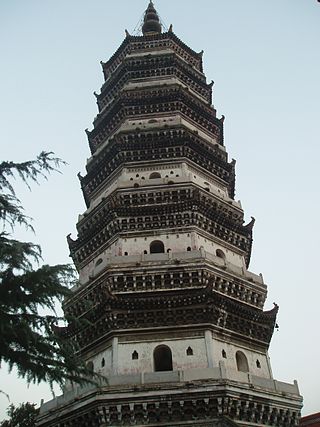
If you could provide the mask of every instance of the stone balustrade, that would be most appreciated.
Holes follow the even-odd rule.
[[[177,371],[155,372],[143,372],[139,374],[117,375],[99,379],[100,386],[93,384],[88,384],[82,387],[77,386],[52,400],[42,405],[40,409],[40,414],[56,409],[61,406],[65,405],[74,400],[78,400],[84,395],[97,392],[104,394],[115,393],[119,388],[124,392],[136,387],[152,385],[156,384],[161,388],[170,383],[178,384],[182,387],[198,381],[204,382],[211,387],[232,386],[236,387],[253,389],[258,393],[278,393],[285,397],[294,396],[299,396],[299,390],[296,380],[291,384],[271,379],[255,376],[249,373],[241,372],[231,369],[227,369],[223,361],[220,361],[218,367],[185,370]]]

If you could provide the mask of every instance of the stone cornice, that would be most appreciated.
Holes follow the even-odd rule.
[[[149,88],[141,92],[135,91],[127,91],[121,93],[101,116],[98,116],[94,123],[94,129],[87,133],[91,152],[94,153],[101,144],[110,137],[115,130],[127,119],[136,117],[137,119],[142,116],[149,115],[151,119],[154,114],[169,113],[180,114],[188,118],[194,122],[195,126],[212,135],[212,137],[217,138],[219,144],[223,145],[223,122],[216,118],[216,114],[215,110],[191,94],[184,88],[178,85],[165,88],[159,88],[155,90]]]
[[[100,387],[90,385],[70,391],[68,395],[56,398],[41,406],[39,420],[44,427],[83,427],[89,425],[117,426],[130,424],[155,426],[159,425],[176,426],[220,427],[245,426],[298,426],[303,401],[296,384],[289,384],[253,376],[240,375],[234,371],[226,369],[221,362],[218,367],[209,369],[178,371],[159,373],[147,373],[140,375],[110,377],[107,386],[103,380]]]
[[[234,170],[235,166],[234,162],[228,163],[226,154],[222,152],[215,146],[202,139],[196,134],[183,127],[179,127],[174,129],[144,130],[130,134],[120,134],[110,140],[98,157],[94,157],[87,167],[88,171],[87,175],[81,179],[81,185],[87,200],[90,200],[91,194],[103,185],[108,176],[115,170],[122,165],[136,163],[150,161],[154,162],[156,159],[164,161],[181,161],[188,159],[194,163],[195,167],[199,167],[215,175],[216,179],[224,181],[228,187],[230,196],[233,199],[234,189],[235,174]]]
[[[122,43],[116,51],[106,63],[101,62],[105,78],[109,78],[110,74],[118,67],[128,53],[137,50],[141,51],[151,49],[161,49],[165,47],[170,47],[177,52],[179,52],[179,48],[183,51],[182,56],[195,66],[201,72],[203,71],[202,66],[202,54],[196,52],[179,39],[173,32],[163,33],[154,35],[142,36],[132,36],[130,35],[124,39]]]
[[[118,294],[111,291],[108,283],[104,283],[99,292],[94,294],[88,301],[87,309],[81,315],[71,312],[71,316],[77,316],[77,321],[70,324],[68,328],[55,328],[56,333],[61,332],[62,336],[70,338],[74,336],[81,349],[93,345],[102,336],[111,331],[136,329],[141,331],[147,328],[181,326],[205,324],[210,324],[214,329],[237,335],[250,342],[268,347],[272,336],[278,310],[276,305],[272,310],[266,311],[250,306],[238,300],[233,299],[214,290],[214,280],[209,281],[208,285],[203,288],[189,288],[147,293],[139,294],[139,292]]]
[[[203,97],[211,104],[212,98],[212,85],[206,83],[204,76],[199,74],[190,66],[182,60],[173,51],[165,54],[159,55],[155,58],[154,56],[145,56],[140,58],[128,57],[121,63],[117,69],[101,88],[101,93],[96,95],[100,112],[112,99],[117,97],[126,83],[142,81],[148,79],[157,78],[159,82],[165,77],[176,77],[199,93]]]

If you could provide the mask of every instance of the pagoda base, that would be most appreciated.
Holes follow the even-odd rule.
[[[85,387],[77,387],[46,403],[41,406],[37,426],[48,427],[131,426],[184,426],[193,425],[201,427],[214,426],[298,426],[302,401],[296,382],[291,384],[226,369],[221,362],[219,367],[181,371],[159,372],[112,376],[99,387],[91,384]]]

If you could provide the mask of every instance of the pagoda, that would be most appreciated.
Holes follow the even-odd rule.
[[[249,271],[254,219],[245,225],[241,203],[235,200],[235,161],[229,161],[224,142],[224,117],[219,118],[212,104],[212,83],[207,83],[203,70],[203,56],[184,44],[171,29],[164,32],[157,12],[151,0],[144,15],[141,35],[135,37],[126,32],[126,38],[111,58],[102,65],[105,80],[99,93],[95,94],[99,111],[87,136],[91,152],[84,177],[79,176],[87,210],[78,218],[76,239],[68,238],[71,255],[81,279],[63,305],[67,316],[84,320],[57,331],[67,339],[74,341],[82,358],[90,369],[105,378],[100,385],[74,386],[66,384],[64,394],[41,405],[38,427],[139,426],[298,426],[302,401],[296,381],[290,384],[273,379],[268,350],[276,323],[277,307],[264,311],[267,289],[262,277]]]

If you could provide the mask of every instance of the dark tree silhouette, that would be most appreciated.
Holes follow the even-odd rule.
[[[27,403],[23,403],[16,408],[13,404],[8,407],[7,412],[9,419],[4,421],[0,422],[0,427],[35,427],[35,422],[39,411],[34,404]]]
[[[32,230],[30,218],[25,215],[22,205],[16,195],[13,185],[13,179],[18,177],[29,187],[31,183],[37,183],[41,176],[47,178],[48,174],[61,166],[64,162],[54,157],[52,153],[42,152],[36,159],[22,163],[4,162],[0,163],[0,220],[2,224],[0,231],[0,362],[7,362],[10,372],[15,366],[19,376],[25,378],[29,382],[35,382],[46,381],[51,385],[56,382],[62,385],[66,379],[80,383],[88,372],[85,366],[76,356],[76,350],[71,342],[66,342],[52,332],[52,327],[59,319],[55,313],[55,304],[69,294],[70,282],[75,280],[74,269],[69,265],[41,265],[41,248],[34,243],[18,241],[14,237],[14,232],[17,225],[23,225]]]

